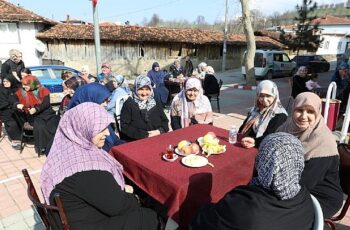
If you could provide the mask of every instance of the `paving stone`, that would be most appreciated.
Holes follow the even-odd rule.
[[[7,228],[9,226],[14,224],[18,222],[23,222],[23,215],[22,217],[21,213],[17,213],[15,214],[10,216],[2,219],[2,224]]]
[[[21,222],[18,222],[9,226],[5,227],[6,230],[27,230],[28,228],[27,224],[23,221],[19,221]]]

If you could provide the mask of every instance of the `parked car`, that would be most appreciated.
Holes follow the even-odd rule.
[[[277,50],[256,50],[254,61],[255,73],[255,77],[260,78],[271,79],[276,76],[290,76],[294,74],[296,70],[296,63],[289,58],[288,54],[283,51]],[[245,78],[245,74],[246,75],[244,63],[243,61],[242,68],[242,73]],[[242,60],[245,60],[246,53],[245,51]]]
[[[330,68],[330,63],[325,59],[322,56],[318,55],[308,54],[303,55],[295,56],[292,60],[296,62],[297,63],[297,67],[304,66],[308,67],[311,71],[318,72],[328,72]]]
[[[62,100],[63,96],[63,89],[61,76],[62,72],[69,72],[72,76],[79,75],[80,71],[77,70],[69,67],[58,65],[44,65],[40,66],[34,66],[26,67],[31,70],[32,74],[36,76],[39,80],[43,86],[50,90],[51,94],[50,95],[50,100],[52,104],[58,103]]]

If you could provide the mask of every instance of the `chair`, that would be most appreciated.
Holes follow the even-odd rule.
[[[28,169],[24,169],[23,168],[22,173],[27,184],[27,194],[30,200],[32,201],[33,205],[38,213],[45,226],[47,230],[52,229],[57,229],[53,226],[56,226],[60,229],[69,230],[70,228],[68,221],[68,219],[65,213],[62,201],[59,194],[55,194],[54,196],[55,202],[57,206],[49,205],[41,203],[31,179],[27,170]],[[60,221],[61,222],[57,223],[54,218],[55,215],[59,217]]]
[[[220,113],[220,91],[223,84],[223,82],[220,78],[219,83],[219,89],[218,93],[214,94],[209,94],[207,95],[210,101],[210,102],[214,101],[218,102],[217,103],[218,112]]]
[[[117,100],[116,99],[115,109],[116,113],[115,111],[114,117],[116,122],[115,126],[116,124],[116,129],[120,137],[121,132],[120,121],[120,116],[122,108],[122,107],[124,103],[130,96],[129,94],[126,94],[124,95]]]
[[[329,218],[331,219],[327,219],[326,218],[325,223],[333,230],[337,229],[334,222],[342,220],[346,214],[349,208],[350,204],[350,195],[349,197],[350,191],[350,152],[349,145],[343,143],[338,145],[338,150],[340,158],[339,173],[341,186],[343,191],[347,196],[347,198],[343,206],[339,215]]]
[[[321,207],[317,199],[311,194],[310,193],[313,204],[314,212],[314,221],[312,230],[323,230],[324,228],[324,223],[323,212]]]

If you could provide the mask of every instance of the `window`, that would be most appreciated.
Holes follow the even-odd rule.
[[[65,69],[52,69],[52,70],[54,73],[56,77],[56,79],[61,79],[62,73],[66,72],[66,74],[67,72],[69,76],[76,76],[77,74],[76,72]]]
[[[276,54],[273,54],[273,61],[282,62],[283,58],[282,60],[282,54],[278,53],[274,53]]]
[[[283,54],[283,62],[290,62],[290,60],[288,56],[289,55]]]
[[[263,67],[263,54],[261,53],[256,53],[255,55],[254,62],[254,66],[257,67]],[[244,56],[243,61],[246,57],[246,53],[244,53]]]
[[[39,81],[43,79],[51,79],[50,72],[49,74],[48,69],[40,69],[38,70],[33,70],[31,71],[34,76],[38,77]]]
[[[0,35],[1,33],[0,39],[0,43],[8,43],[15,44],[20,43],[18,28],[16,23],[0,23]]]

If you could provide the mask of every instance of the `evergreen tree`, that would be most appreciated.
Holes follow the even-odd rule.
[[[294,51],[297,51],[297,55],[299,54],[299,50],[302,49],[309,51],[316,51],[320,45],[322,41],[317,33],[318,29],[318,23],[313,22],[316,18],[315,14],[313,13],[317,7],[317,3],[310,0],[303,0],[302,6],[298,5],[297,4],[296,8],[298,16],[293,19],[297,22],[297,27],[295,31],[295,35],[286,34],[283,29],[280,38],[281,42],[285,44]]]

